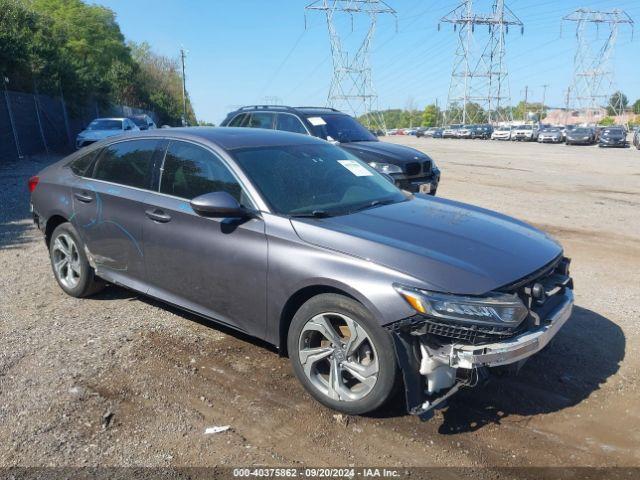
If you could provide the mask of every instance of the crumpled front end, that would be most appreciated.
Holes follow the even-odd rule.
[[[404,378],[408,412],[429,419],[433,411],[461,388],[475,386],[483,379],[487,378],[495,368],[509,366],[517,371],[527,359],[544,348],[554,337],[570,317],[573,309],[573,282],[569,274],[569,258],[559,257],[548,265],[529,276],[501,289],[506,294],[517,295],[528,310],[526,316],[518,325],[501,326],[480,323],[474,324],[450,321],[421,313],[387,326],[393,334],[397,357]]]

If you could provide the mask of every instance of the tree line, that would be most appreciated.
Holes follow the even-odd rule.
[[[103,107],[120,104],[156,112],[160,124],[180,125],[183,112],[181,71],[177,60],[154,53],[148,44],[127,43],[116,20],[114,12],[103,6],[91,5],[79,0],[0,0],[0,79],[8,89],[63,97],[72,115],[77,114],[92,101]],[[187,123],[196,124],[195,115],[187,94]]]
[[[388,109],[377,113],[381,114],[387,127],[391,129],[415,127],[433,127],[440,126],[447,122],[452,123],[450,119],[462,119],[462,108],[454,105],[444,111],[434,104],[429,104],[422,111],[414,108],[400,109]],[[538,102],[527,102],[521,101],[517,105],[509,107],[501,107],[498,113],[503,117],[508,117],[509,110],[514,121],[544,120],[549,107]],[[618,91],[613,94],[609,100],[609,104],[606,108],[607,116],[600,123],[604,125],[612,125],[616,122],[613,118],[617,112],[624,111],[630,112],[636,115],[640,115],[640,98],[631,105],[626,95]],[[488,115],[478,103],[467,103],[467,117],[473,119],[473,123],[481,124],[488,122]],[[366,115],[358,118],[361,123],[368,124]],[[640,118],[630,122],[631,126],[640,124]],[[532,112],[534,117],[529,117]]]

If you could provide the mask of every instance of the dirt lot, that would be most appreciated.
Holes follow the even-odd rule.
[[[42,240],[29,221],[26,179],[43,165],[33,161],[0,169],[0,465],[144,465],[149,466],[274,465],[504,466],[589,465],[640,466],[639,351],[640,337],[640,153],[634,149],[604,151],[596,148],[478,141],[389,138],[428,152],[444,172],[439,195],[488,207],[523,219],[556,235],[572,258],[577,300],[577,311],[549,348],[526,364],[519,377],[496,381],[480,389],[462,392],[428,423],[403,414],[399,401],[375,416],[342,418],[312,401],[292,375],[288,362],[267,346],[113,286],[91,300],[77,300],[64,295],[54,281]],[[204,436],[205,427],[230,424],[230,431]]]

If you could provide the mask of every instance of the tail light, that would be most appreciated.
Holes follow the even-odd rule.
[[[31,192],[32,193],[35,189],[39,182],[39,177],[37,176],[33,176],[28,180],[28,184],[29,192]]]

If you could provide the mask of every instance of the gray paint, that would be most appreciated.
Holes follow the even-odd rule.
[[[359,300],[381,325],[405,318],[415,313],[393,288],[393,283],[461,294],[482,294],[534,272],[560,254],[562,248],[546,234],[509,217],[461,203],[418,195],[403,203],[379,207],[352,215],[321,219],[292,219],[272,213],[229,153],[238,147],[319,143],[325,142],[311,137],[269,130],[189,128],[136,133],[128,137],[176,139],[198,143],[218,154],[244,186],[258,213],[253,219],[202,218],[194,213],[186,199],[77,177],[65,165],[88,150],[83,150],[42,171],[31,201],[43,224],[55,214],[71,220],[85,241],[99,276],[229,325],[278,345],[281,315],[286,302],[301,289],[320,286],[339,289]],[[144,213],[150,209],[160,209],[172,219],[165,223],[154,221]],[[85,204],[74,197],[74,193],[93,195],[93,200]],[[121,137],[96,144],[93,149],[119,141]]]

